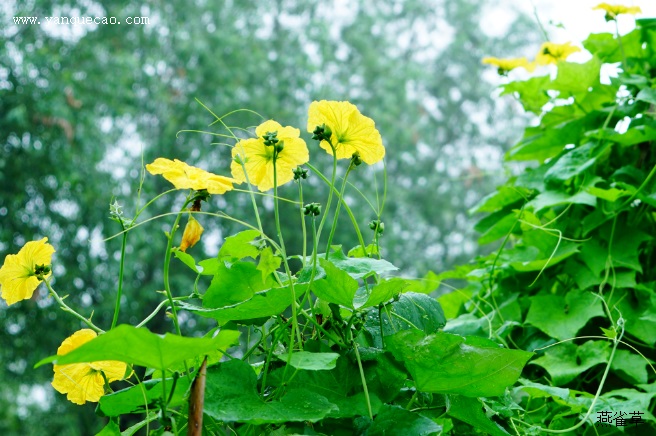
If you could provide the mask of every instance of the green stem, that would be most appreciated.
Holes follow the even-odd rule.
[[[170,286],[169,278],[170,262],[172,254],[172,249],[174,236],[179,224],[182,215],[189,203],[189,199],[187,199],[180,211],[177,215],[174,223],[168,236],[168,241],[165,255],[164,268],[164,284],[165,292],[171,308],[172,318],[177,334],[181,336],[181,331],[178,320],[177,314],[177,310],[175,306]]]
[[[364,239],[361,232],[355,216],[349,206],[345,202],[342,198],[340,198],[345,210],[349,216],[358,237],[359,242],[362,247],[365,247]],[[328,185],[330,189],[339,195],[339,193],[335,187],[331,183],[320,171],[309,163],[304,164],[307,166],[316,174]]]
[[[289,285],[292,297],[291,307],[292,313],[292,330],[290,336],[289,355],[288,360],[290,360],[294,346],[294,336],[296,333],[299,346],[302,346],[302,342],[300,334],[300,329],[298,329],[297,308],[297,303],[291,271],[289,267],[284,240],[281,229],[279,213],[277,178],[277,167],[276,162],[278,153],[274,152],[273,161],[274,191],[274,211],[275,221],[278,239],[279,241],[281,254],[286,273],[289,279]]]
[[[370,398],[362,364],[360,356],[358,349],[358,345],[353,336],[352,330],[348,329],[351,337],[351,340],[355,354],[358,365],[359,370],[362,384],[363,384],[363,388],[369,414],[369,418],[373,420],[373,416]]]
[[[323,217],[321,219],[317,234],[317,239],[319,240],[321,235],[322,229],[329,212],[332,200],[334,185],[336,178],[337,160],[336,151],[331,141],[327,141],[333,152],[333,163],[331,181],[328,183],[329,187],[329,192]],[[329,255],[327,251],[326,256]]]
[[[300,177],[298,181],[299,191],[299,198],[300,204],[299,208],[302,227],[302,235],[303,239],[302,252],[302,265],[305,269],[306,259],[307,239],[307,235],[305,219],[304,208],[303,195],[302,182]]]
[[[260,231],[261,235],[264,235],[263,229],[255,197],[252,186],[247,173],[244,162],[245,157],[240,156],[242,168],[245,180],[249,188],[249,192],[256,219],[259,231]]]
[[[114,313],[112,322],[110,330],[114,328],[117,325],[120,308],[120,304],[122,295],[124,271],[125,254],[128,232],[123,233],[121,252],[121,256],[119,268],[118,287],[117,293]],[[121,226],[123,231],[126,229],[121,220]]]
[[[91,320],[86,318],[68,306],[52,287],[48,280],[43,280],[50,293],[59,305],[63,311],[70,313],[84,323],[93,330],[97,333],[104,333],[104,331],[95,325]]]
[[[334,234],[336,230],[338,218],[340,210],[341,205],[344,201],[339,201],[337,204],[336,210],[334,215],[332,227],[329,236],[327,244],[326,253],[326,258],[327,260]],[[351,162],[348,168],[344,177],[341,189],[339,194],[339,198],[343,200],[346,186],[347,179],[351,171],[354,167],[353,163]],[[363,245],[363,251],[365,248]]]

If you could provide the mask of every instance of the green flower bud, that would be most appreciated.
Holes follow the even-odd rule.
[[[360,154],[358,151],[355,151],[352,155],[351,159],[351,163],[353,166],[357,166],[361,165],[362,161]]]
[[[279,142],[277,138],[277,132],[266,132],[262,137],[264,140],[264,144],[267,146],[272,146]]]
[[[280,141],[276,139],[275,140],[274,146],[274,150],[276,153],[280,153],[284,148],[284,141]]]
[[[308,170],[303,168],[299,166],[294,169],[293,168],[294,180],[304,179],[307,179],[308,174]]]
[[[326,140],[328,141],[332,135],[332,131],[329,127],[324,124],[321,125],[316,127],[313,133],[312,139],[320,141]]]
[[[303,211],[305,215],[309,215],[316,216],[320,215],[321,211],[321,205],[318,203],[311,203],[304,206]]]
[[[375,232],[382,235],[384,231],[384,224],[382,221],[378,220],[372,220],[369,224],[369,228]]]

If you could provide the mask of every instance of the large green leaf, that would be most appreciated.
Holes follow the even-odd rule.
[[[262,272],[258,269],[254,263],[238,261],[228,266],[221,261],[216,273],[203,297],[203,307],[208,309],[219,308],[233,305],[247,300],[253,297],[258,292],[274,287],[276,283],[274,279],[270,274],[263,277]]]
[[[311,370],[315,371],[320,370],[330,370],[335,368],[338,359],[340,355],[336,353],[321,353],[315,352],[301,351],[292,353],[291,359],[289,365],[297,369],[304,370]],[[288,356],[286,353],[278,356],[282,360],[286,361]]]
[[[601,300],[597,298],[589,292],[574,289],[565,295],[542,294],[531,297],[531,305],[525,321],[533,325],[554,338],[561,340],[568,339],[576,336],[577,332],[592,318],[598,316],[604,316]]]
[[[262,400],[258,394],[256,387],[257,380],[254,370],[245,362],[238,360],[233,360],[215,365],[207,369],[204,413],[216,421],[247,423],[256,425],[267,423],[277,424],[287,422],[297,422],[302,421],[317,422],[333,411],[337,411],[337,407],[322,396],[306,389],[290,389],[278,400],[266,402]]]
[[[546,172],[545,180],[549,183],[556,181],[563,182],[583,172],[595,163],[599,155],[608,149],[608,143],[588,142],[569,151],[561,156],[551,168]]]
[[[228,260],[239,260],[248,257],[255,259],[259,253],[260,243],[254,240],[261,234],[258,230],[246,230],[226,238],[219,251],[218,258]]]
[[[411,286],[412,283],[407,280],[400,278],[390,278],[392,279],[383,280],[374,286],[373,287],[368,295],[365,295],[366,299],[362,304],[355,304],[356,308],[360,309],[370,307],[376,306],[381,303],[387,302],[395,296],[402,293]]]
[[[74,363],[108,360],[114,360],[161,370],[166,370],[186,360],[199,358],[220,348],[225,339],[218,336],[214,338],[196,338],[184,337],[168,333],[163,336],[155,334],[144,328],[138,328],[128,325],[120,325],[114,329],[102,334],[68,353],[62,356],[54,355],[42,360],[37,363],[36,367],[52,362],[60,365]]]
[[[558,71],[556,79],[551,84],[550,89],[561,91],[561,98],[569,95],[587,93],[588,89],[598,84],[599,82],[601,62],[595,55],[590,60],[584,63],[566,62],[558,62]]]
[[[475,337],[466,337],[441,332],[426,336],[424,332],[412,329],[403,331],[386,338],[386,346],[392,352],[396,359],[403,362],[413,378],[417,389],[424,392],[456,394],[472,397],[484,397],[500,395],[517,380],[524,366],[533,353],[520,350],[505,349],[492,342]]]
[[[184,302],[178,302],[180,308],[197,314],[201,316],[216,319],[220,324],[224,324],[229,321],[240,320],[238,321],[249,320],[271,316],[284,312],[286,308],[290,306],[292,301],[292,296],[290,286],[269,289],[268,290],[256,293],[248,300],[232,305],[219,308],[203,308]],[[306,289],[307,285],[295,285],[297,299]],[[258,272],[258,277],[261,277]]]
[[[387,261],[382,259],[376,259],[364,257],[346,257],[342,251],[341,247],[337,246],[333,246],[328,258],[336,267],[348,273],[352,277],[356,279],[373,273],[380,274],[397,270],[398,268]]]
[[[435,333],[446,324],[446,319],[439,303],[435,299],[423,294],[409,292],[399,296],[398,300],[385,306],[381,309],[374,308],[368,311],[365,320],[365,329],[370,335],[374,345],[379,348],[383,348],[383,336],[388,336],[404,330],[413,329],[419,330],[427,334]]]
[[[617,39],[614,34],[608,33],[594,33],[589,35],[587,39],[583,42],[583,46],[591,53],[597,56],[603,63],[611,63],[623,61],[623,56],[630,57],[638,57],[642,55],[642,50],[639,30],[635,30],[621,37],[621,43]]]
[[[504,436],[509,434],[507,431],[491,420],[485,415],[483,406],[480,400],[476,398],[471,398],[460,395],[447,395],[447,414],[474,427],[485,434],[493,436]]]
[[[441,431],[441,427],[431,419],[424,417],[419,414],[411,412],[399,406],[391,405],[384,405],[375,418],[372,425],[367,432],[368,436],[402,435],[413,436],[424,436],[433,435]]]
[[[607,362],[610,356],[610,343],[606,341],[588,341],[583,344],[578,346],[571,342],[567,342],[556,345],[547,350],[544,355],[530,362],[532,364],[539,365],[549,372],[553,384],[559,386],[567,383],[573,380],[587,370],[596,365],[602,364]]]
[[[534,77],[525,81],[513,81],[503,86],[503,91],[500,95],[512,94],[516,94],[519,98],[525,109],[525,110],[540,114],[542,108],[550,99],[546,91],[548,85],[551,81],[550,77],[548,75],[542,76]]]
[[[337,267],[330,261],[324,259],[320,259],[320,264],[325,272],[326,277],[320,280],[316,280],[313,284],[312,291],[322,300],[331,303],[339,304],[346,307],[353,308],[353,301],[358,288],[358,281],[345,271]]]

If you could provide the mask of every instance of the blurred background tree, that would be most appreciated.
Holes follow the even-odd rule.
[[[536,48],[539,36],[530,20],[519,13],[510,27],[490,33],[489,9],[509,7],[488,0],[430,1],[411,0],[347,1],[141,1],[29,0],[0,5],[0,199],[0,258],[17,251],[26,242],[46,235],[55,248],[54,285],[76,307],[102,325],[111,324],[121,239],[103,240],[121,230],[109,217],[109,203],[116,200],[129,218],[134,211],[143,165],[158,157],[176,158],[220,174],[228,172],[231,151],[213,136],[178,132],[185,129],[204,130],[214,119],[194,98],[220,115],[242,107],[304,130],[308,104],[313,100],[350,100],[376,122],[387,148],[388,200],[381,218],[386,224],[382,253],[408,276],[422,276],[429,270],[438,272],[473,256],[477,248],[466,211],[500,180],[500,156],[519,130],[507,125],[513,106],[493,101],[494,77],[479,64],[483,55],[520,55]],[[31,369],[37,360],[54,353],[63,339],[82,326],[57,310],[41,286],[33,299],[8,307],[1,302],[0,434],[88,435],[100,429],[91,404],[76,407],[50,387],[50,368]],[[121,322],[137,322],[160,301],[164,232],[172,221],[161,218],[129,234]],[[86,16],[149,17],[148,25],[45,25],[44,16]],[[240,229],[230,223],[202,220],[206,233],[196,258],[215,255],[223,236]],[[204,208],[252,219],[248,196],[233,193],[212,199]],[[383,168],[361,168],[349,180],[371,200],[382,194]],[[347,196],[364,231],[375,213],[352,187]],[[167,182],[146,175],[141,199],[147,199],[168,188]],[[148,211],[150,217],[180,206],[180,196],[169,195]],[[229,125],[246,127],[260,124],[256,116],[242,112],[229,117]],[[325,200],[325,189],[314,176],[305,197],[308,202]],[[329,174],[330,159],[303,133],[322,170]],[[173,275],[172,287],[184,295],[193,283],[187,274]],[[42,25],[14,25],[13,16],[41,16]],[[156,333],[171,330],[163,314],[148,325]],[[301,238],[294,238],[295,220],[284,231],[296,253]],[[343,233],[334,240],[348,248],[356,245],[354,234]],[[188,335],[201,328],[191,319],[182,326]],[[295,197],[295,187],[289,184],[280,194]],[[352,228],[344,213],[342,229]]]

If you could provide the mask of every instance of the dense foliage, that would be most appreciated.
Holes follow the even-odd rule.
[[[582,45],[592,56],[586,63],[558,62],[556,75],[542,75],[504,85],[502,93],[515,95],[527,111],[538,114],[539,124],[527,128],[521,141],[506,154],[509,161],[537,161],[501,186],[475,209],[487,215],[477,224],[481,244],[502,241],[499,249],[472,264],[441,275],[468,279],[469,285],[439,298],[448,315],[459,315],[446,324],[446,332],[481,335],[512,348],[535,351],[538,355],[530,361],[517,385],[498,398],[483,400],[489,413],[519,434],[543,434],[549,430],[568,429],[576,434],[647,434],[654,431],[654,366],[656,335],[656,278],[654,274],[654,232],[656,197],[656,153],[655,90],[656,66],[656,20],[642,19],[634,31],[622,36],[605,33],[591,34]],[[609,64],[619,68],[610,78],[601,74]]]

